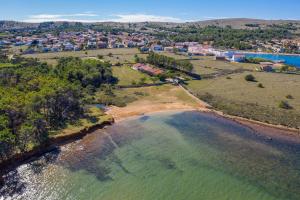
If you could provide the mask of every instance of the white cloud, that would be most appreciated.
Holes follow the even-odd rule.
[[[118,18],[114,19],[112,19],[112,21],[123,22],[144,22],[148,21],[155,22],[178,22],[182,21],[181,19],[173,17],[167,16],[148,15],[144,14],[120,14],[118,15],[114,15]]]
[[[97,17],[98,15],[91,12],[86,12],[84,13],[66,14],[45,14],[31,15],[26,19],[23,21],[27,22],[31,22],[35,23],[53,21],[73,21],[84,22],[88,22],[89,20],[89,19],[83,19],[81,18],[86,18]]]
[[[59,21],[80,22],[87,22],[85,23],[92,22],[147,22],[145,21],[154,22],[182,22],[182,20],[178,18],[167,16],[150,15],[144,14],[119,14],[111,15],[111,18],[108,18],[102,19],[98,17],[100,16],[91,12],[85,12],[87,13],[65,14],[44,14],[32,15],[30,16],[26,19],[23,21],[28,22],[38,23],[40,22]]]
[[[76,14],[62,15],[59,14],[55,15],[48,14],[32,15],[28,17],[31,19],[57,19],[67,17],[93,17],[98,16],[98,15],[90,13],[80,13]]]

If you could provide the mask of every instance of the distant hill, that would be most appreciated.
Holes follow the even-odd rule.
[[[266,27],[270,25],[290,24],[298,25],[300,28],[300,20],[266,20],[258,19],[240,18],[230,18],[226,19],[218,19],[212,20],[200,21],[192,23],[190,24],[197,24],[201,26],[205,26],[212,25],[224,27],[226,26],[230,26],[233,28],[241,29],[242,28],[251,28],[251,25],[257,25],[261,27],[261,28]]]
[[[292,25],[300,29],[300,20],[265,20],[259,19],[237,18],[229,18],[227,19],[220,19],[210,20],[191,22],[182,23],[160,22],[153,22],[131,23],[105,22],[93,23],[94,24],[100,24],[110,26],[120,27],[121,26],[126,28],[130,27],[134,27],[138,28],[147,25],[156,25],[161,26],[170,27],[183,26],[181,27],[193,25],[201,27],[210,26],[218,26],[223,27],[230,26],[236,29],[251,29],[260,27],[261,28],[265,28],[271,25]],[[30,23],[11,21],[0,21],[0,30],[31,28],[38,28],[41,23]],[[66,22],[54,22],[52,23],[54,26],[58,26]],[[68,24],[74,24],[77,22],[68,22]],[[88,25],[91,23],[84,23]]]

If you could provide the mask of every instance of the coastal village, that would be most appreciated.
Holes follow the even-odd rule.
[[[163,1],[86,1],[78,0],[71,2],[51,0],[38,1],[30,0],[3,2],[0,23],[0,200],[42,200],[47,199],[102,200],[184,200],[300,200],[300,20],[290,20],[289,17],[300,16],[297,10],[300,2],[250,1]],[[243,18],[228,18],[216,19],[212,16],[264,17],[263,19]]]
[[[25,34],[21,35],[15,34],[10,34],[7,30],[7,36],[3,37],[0,37],[0,49],[10,51],[11,48],[23,55],[39,53],[51,53],[84,51],[98,49],[138,48],[143,53],[154,52],[159,53],[164,52],[180,54],[189,56],[191,59],[195,56],[214,56],[216,60],[234,62],[245,62],[246,58],[245,52],[231,49],[227,50],[215,48],[208,42],[201,43],[197,42],[175,42],[171,40],[161,39],[150,33],[139,31],[129,33],[120,31],[112,33],[113,32],[106,32],[90,30],[77,32],[72,31],[64,32],[60,32],[57,34],[50,33],[38,34]],[[285,48],[291,48],[300,50],[300,39],[283,39],[282,40],[274,39],[266,42],[258,41],[253,41],[252,49],[256,49],[256,53],[270,52],[271,53],[283,53]],[[261,70],[269,72],[273,70],[283,67],[284,60],[278,60],[270,62],[270,60],[262,60],[260,63],[260,67],[256,67],[257,72]],[[147,66],[148,70],[143,69],[140,71],[148,71],[149,72],[150,66]],[[142,68],[132,67],[135,69],[140,69]],[[159,33],[161,30],[154,30]],[[171,32],[170,34],[176,34]]]

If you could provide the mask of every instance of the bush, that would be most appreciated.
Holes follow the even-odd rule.
[[[256,82],[256,81],[255,77],[251,74],[249,74],[245,76],[245,80],[251,82]]]
[[[287,95],[286,98],[289,99],[293,99],[293,96],[291,95]]]
[[[286,109],[292,109],[292,108],[289,104],[289,103],[285,101],[281,101],[279,104],[279,108]]]
[[[273,61],[261,58],[246,58],[245,62],[248,63],[259,64],[261,62],[271,62]]]
[[[232,78],[228,76],[228,77],[225,78],[227,79],[232,79]]]
[[[263,84],[261,83],[259,83],[258,86],[260,88],[264,88]]]
[[[96,56],[99,58],[97,59],[101,59],[100,60],[104,58],[104,57],[105,56],[101,55]]]

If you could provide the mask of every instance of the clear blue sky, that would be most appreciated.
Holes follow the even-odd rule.
[[[296,19],[300,20],[300,0],[204,0],[206,1],[198,0],[0,0],[0,20],[13,20],[39,22],[42,21],[58,21],[62,20],[77,21],[130,21],[186,21],[203,20],[219,18],[242,18],[279,19]]]

